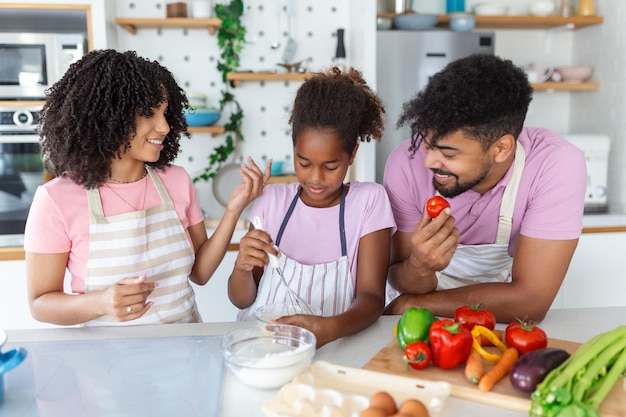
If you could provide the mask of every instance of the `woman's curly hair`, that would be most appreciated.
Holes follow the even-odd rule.
[[[410,122],[412,141],[410,150],[413,154],[419,147],[424,138],[432,135],[429,140],[431,146],[435,146],[440,138],[461,128],[466,135],[479,141],[485,149],[505,134],[510,134],[517,138],[522,129],[529,105],[532,99],[532,89],[524,72],[509,60],[505,60],[493,55],[475,54],[452,62],[432,77],[425,88],[419,92],[417,96],[403,105],[403,111],[397,123],[398,127]]]
[[[55,176],[66,175],[76,183],[90,189],[102,184],[110,174],[111,159],[118,158],[130,147],[130,141],[136,133],[135,116],[150,117],[163,101],[169,101],[165,116],[170,128],[158,161],[147,163],[157,168],[169,165],[179,153],[179,141],[182,133],[189,137],[183,110],[188,107],[188,101],[184,92],[177,84],[172,73],[157,62],[138,57],[135,51],[120,52],[109,49],[92,51],[70,67],[61,79],[46,91],[46,101],[40,113],[39,130],[42,147],[42,156],[46,170]]]
[[[298,138],[301,133],[309,129],[331,129],[335,131],[341,140],[344,151],[351,155],[359,140],[369,142],[372,138],[380,142],[384,127],[383,115],[385,111],[382,101],[366,83],[362,75],[358,70],[351,68],[346,72],[342,72],[338,67],[332,67],[329,71],[317,73],[303,83],[298,90],[289,122],[292,126],[292,140],[295,147]]]

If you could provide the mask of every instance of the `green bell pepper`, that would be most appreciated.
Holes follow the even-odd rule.
[[[401,349],[404,351],[406,345],[415,341],[424,341],[425,343],[429,343],[429,332],[431,324],[435,321],[435,317],[429,309],[422,308],[408,307],[399,319],[397,326],[397,339]]]

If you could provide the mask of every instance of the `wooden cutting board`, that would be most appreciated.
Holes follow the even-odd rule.
[[[426,369],[420,370],[408,369],[403,360],[403,355],[396,338],[393,338],[388,345],[379,351],[363,368],[371,370],[405,376],[412,376],[423,379],[449,382],[452,386],[451,395],[466,400],[484,403],[490,405],[528,413],[531,403],[529,396],[514,389],[507,377],[496,384],[491,392],[481,392],[477,386],[470,383],[465,379],[462,366],[451,370],[444,370],[430,364]],[[626,417],[626,378],[619,378],[609,395],[601,405],[599,411],[603,417]],[[548,347],[563,348],[571,354],[579,347],[580,343],[556,339],[549,339]],[[484,361],[486,372],[492,365],[488,361]]]

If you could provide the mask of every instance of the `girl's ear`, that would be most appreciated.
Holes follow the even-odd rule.
[[[359,143],[357,143],[350,157],[349,164],[347,165],[352,165],[355,157],[356,157],[356,154],[359,147]]]

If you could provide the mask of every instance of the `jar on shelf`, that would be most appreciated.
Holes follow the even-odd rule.
[[[559,11],[558,9],[559,16],[565,17],[569,17],[574,15],[574,7],[573,0],[559,0]]]
[[[594,0],[579,0],[578,4],[577,13],[575,13],[579,16],[595,16],[595,7]]]

